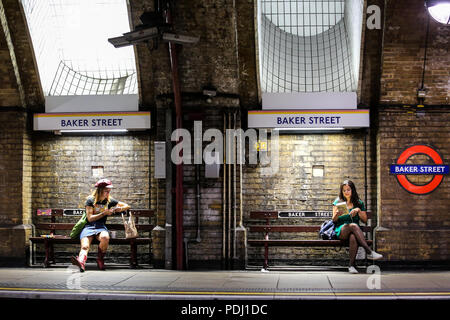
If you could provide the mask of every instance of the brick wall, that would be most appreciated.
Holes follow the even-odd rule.
[[[384,0],[366,0],[366,7],[372,5],[376,5],[380,8],[381,14],[381,29],[368,29],[366,25],[367,20],[370,16],[364,11],[365,18],[363,21],[363,36],[361,48],[361,61],[359,79],[358,98],[358,102],[365,107],[370,106],[375,106],[379,103],[380,87],[381,61],[381,54],[383,46],[383,38]]]
[[[0,90],[0,107],[11,106],[17,106],[21,104],[20,99],[19,92],[17,88],[16,80],[13,67],[11,63],[11,59],[5,35],[2,28],[0,31],[0,83],[2,84]]]
[[[128,203],[135,208],[149,208],[149,148],[150,144],[148,135],[118,136],[109,135],[89,136],[57,136],[46,133],[36,133],[34,143],[33,166],[33,209],[48,207],[84,207],[85,198],[94,190],[94,184],[100,178],[92,176],[92,166],[104,166],[104,176],[111,180],[114,186],[113,193],[114,197]]]
[[[380,111],[378,141],[379,197],[378,226],[383,228],[376,233],[377,249],[385,255],[389,261],[444,261],[450,258],[448,230],[450,226],[450,218],[448,214],[450,210],[450,185],[448,181],[448,176],[444,176],[442,183],[434,192],[426,195],[417,195],[409,193],[401,187],[395,176],[389,174],[389,166],[395,163],[399,155],[408,147],[415,144],[424,144],[433,146],[441,155],[445,164],[448,164],[450,153],[449,127],[450,113],[444,108],[428,108],[418,113],[400,109],[387,107]],[[410,158],[407,163],[416,164],[433,164],[432,160],[424,155],[418,155]],[[433,176],[413,177],[411,175],[407,178],[416,185],[428,183]]]
[[[200,37],[200,41],[196,44],[179,46],[177,50],[180,86],[182,93],[201,93],[204,86],[210,85],[216,87],[219,93],[235,94],[239,91],[236,33],[236,10],[233,5],[234,1],[226,0],[214,1],[177,2],[172,13],[174,32],[185,35]],[[166,43],[162,43],[154,50],[150,51],[147,45],[139,43],[136,47],[138,66],[141,71],[146,71],[140,73],[140,92],[143,105],[155,106],[159,95],[172,94],[172,77],[168,52],[168,47]],[[141,24],[139,17],[145,10],[153,10],[154,1],[148,0],[130,3],[132,22],[135,26]],[[250,56],[251,60],[254,64],[254,56]]]
[[[417,89],[421,87],[425,46],[426,30],[428,15],[423,0],[389,0],[386,9],[386,24],[384,28],[384,40],[381,85],[381,103],[392,104],[416,104]],[[431,105],[449,104],[450,95],[450,71],[448,67],[450,60],[448,49],[450,41],[450,29],[430,18],[430,26],[426,69],[424,86],[428,91],[425,103]]]
[[[338,195],[340,184],[346,179],[350,179],[355,183],[360,199],[365,200],[364,133],[356,132],[337,134],[280,135],[280,171],[272,177],[265,178],[260,174],[261,167],[254,168],[246,167],[244,178],[244,201],[245,223],[249,223],[249,212],[253,210],[287,210],[310,211],[332,211],[332,203]],[[333,249],[313,248],[275,248],[270,248],[270,255],[273,264],[319,264],[324,262],[334,264],[345,264],[348,259],[348,255],[345,249],[337,253]],[[367,180],[368,184],[367,203],[368,210],[376,211],[376,203],[374,192],[375,173],[373,169],[373,161],[370,155],[370,143],[368,139],[367,144]],[[282,224],[318,225],[322,223],[325,219],[302,218],[278,221]],[[260,264],[263,256],[263,249],[248,247],[248,261],[250,265]],[[324,165],[324,177],[312,177],[312,165]],[[280,238],[302,238],[299,234],[285,234],[280,234]],[[318,233],[303,234],[304,239],[318,239]],[[262,234],[256,235],[261,238]]]
[[[196,191],[195,164],[191,165],[184,165],[184,210],[183,214],[184,232],[184,236],[188,241],[188,259],[187,263],[189,268],[204,267],[220,268],[224,260],[222,256],[223,245],[223,212],[224,204],[227,209],[232,206],[227,200],[223,205],[223,164],[221,167],[219,178],[205,178],[205,164],[197,165],[197,170],[199,170],[199,198],[198,203],[199,209],[196,213]],[[201,117],[203,134],[208,129],[214,128],[219,130],[224,134],[223,121],[224,115],[221,109],[210,109]],[[189,120],[189,110],[187,110],[184,125],[189,128],[192,135],[192,141],[194,141],[193,130],[192,130],[194,117]],[[198,217],[200,220],[200,231],[198,234]],[[211,142],[203,142],[203,148]],[[236,202],[237,212],[240,205]],[[224,222],[228,226],[228,217]],[[237,182],[237,190],[240,190]],[[197,242],[197,238],[201,241]]]
[[[30,206],[29,196],[31,189],[31,141],[29,137],[26,133],[27,121],[27,114],[19,111],[2,111],[0,114],[0,122],[9,125],[0,127],[0,145],[3,147],[0,156],[0,255],[1,265],[8,264],[25,265],[28,248],[27,240],[31,233]]]
[[[0,201],[1,205],[0,224],[18,224],[23,223],[22,209],[23,205],[22,190],[23,192],[23,180],[24,144],[25,139],[24,134],[26,123],[26,114],[21,112],[0,112],[0,122],[9,125],[0,127],[0,142],[2,146],[2,151],[0,154],[0,168],[1,172],[0,183]]]
[[[15,0],[5,0],[0,5],[0,19],[1,23],[0,34],[0,58],[1,60],[0,75],[6,71],[9,75],[7,79],[0,90],[0,106],[27,106],[29,110],[38,111],[42,110],[44,103],[44,98],[34,57],[32,45],[30,39],[26,20],[24,16],[22,6],[20,2]]]

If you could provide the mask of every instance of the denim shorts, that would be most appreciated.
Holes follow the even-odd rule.
[[[108,230],[103,222],[99,222],[93,221],[95,222],[87,223],[85,226],[80,235],[80,239],[84,238],[85,237],[94,236],[102,232],[103,231],[109,232],[109,230]]]

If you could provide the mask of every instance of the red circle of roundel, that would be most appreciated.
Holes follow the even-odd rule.
[[[443,178],[443,175],[434,175],[433,179],[429,183],[425,185],[418,186],[408,181],[405,175],[397,175],[397,178],[400,184],[408,191],[415,194],[426,194],[431,192],[438,187],[441,182]],[[443,164],[443,161],[439,154],[432,148],[424,145],[415,145],[405,150],[399,157],[396,164],[404,164],[412,156],[416,154],[424,154],[428,156],[433,160],[435,164]]]

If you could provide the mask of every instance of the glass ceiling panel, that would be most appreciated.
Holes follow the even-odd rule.
[[[351,36],[361,34],[361,27],[356,31],[351,27],[358,24],[355,17],[350,17],[350,11],[360,15],[360,9],[357,5],[363,6],[361,0],[258,0],[258,36],[261,88],[263,92],[271,93],[294,92],[340,92],[355,91],[357,87],[357,73],[358,64],[354,60],[359,61],[358,48],[358,38],[354,42]]]
[[[122,34],[130,30],[126,0],[22,0],[24,9],[31,35],[39,71],[42,87],[46,96],[57,95],[91,95],[114,94],[137,94],[136,64],[133,47],[114,48],[106,39],[118,34]]]

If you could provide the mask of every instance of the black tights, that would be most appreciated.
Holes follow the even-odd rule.
[[[349,266],[355,266],[355,262],[358,249],[358,246],[362,246],[366,251],[366,253],[370,253],[371,250],[366,241],[363,233],[359,226],[354,223],[349,224],[345,225],[341,228],[339,239],[344,240],[348,239],[349,243],[349,253],[350,259]]]

